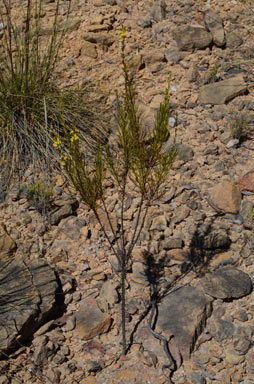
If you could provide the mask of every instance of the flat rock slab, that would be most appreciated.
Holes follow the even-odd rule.
[[[95,299],[88,299],[88,298],[81,301],[79,306],[79,310],[75,313],[76,323],[76,327],[74,331],[75,336],[83,340],[87,340],[91,339],[96,336],[104,333],[108,331],[110,327],[112,320],[110,316],[104,313],[98,308],[97,303]]]
[[[247,295],[251,292],[252,288],[252,284],[249,275],[238,269],[234,267],[230,266],[225,266],[212,273],[208,273],[201,281],[201,285],[206,293],[215,298],[224,299],[237,299],[243,297]]]
[[[89,32],[88,33],[84,33],[83,38],[86,41],[97,44],[101,44],[105,46],[111,46],[114,42],[114,38],[108,34],[107,33]]]
[[[173,37],[177,44],[179,49],[185,51],[191,51],[195,48],[202,49],[209,47],[212,42],[212,36],[210,32],[209,32],[204,28],[190,26],[186,26],[183,30],[179,30],[173,31]]]
[[[211,313],[211,303],[212,299],[207,297],[203,291],[195,287],[186,286],[178,289],[164,298],[163,299],[159,306],[158,320],[156,326],[156,332],[160,332],[168,339],[173,335],[174,346],[178,349],[183,359],[188,359],[194,348],[196,340],[203,330],[206,320]]]
[[[200,90],[199,95],[199,99],[200,103],[205,104],[211,104],[215,105],[222,104],[246,92],[247,86],[242,76],[243,75],[238,75],[238,76],[203,86]]]
[[[222,213],[238,213],[240,209],[241,199],[242,197],[240,189],[238,185],[229,181],[224,181],[220,183],[209,189],[209,195],[211,204],[214,208]]]
[[[8,257],[0,257],[0,350],[7,353],[13,350],[23,342],[51,315],[53,315],[56,309],[56,294],[58,289],[58,285],[55,273],[45,261],[40,259],[26,262],[18,258]]]
[[[232,339],[233,336],[235,332],[235,326],[231,321],[225,320],[219,318],[215,318],[211,322],[209,330],[210,334],[214,337],[217,342],[220,342],[228,339]]]

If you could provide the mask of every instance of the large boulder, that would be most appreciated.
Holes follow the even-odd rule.
[[[43,260],[39,259],[27,262],[18,257],[0,257],[0,350],[6,353],[10,352],[31,336],[36,329],[55,313],[57,307],[56,302],[56,294],[58,290],[58,285],[55,273],[47,263]]]

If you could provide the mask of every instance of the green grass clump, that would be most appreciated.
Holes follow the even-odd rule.
[[[16,25],[12,12],[12,0],[0,0],[0,21],[3,27],[0,50],[0,163],[2,176],[7,183],[15,176],[21,177],[28,166],[32,165],[34,169],[49,171],[58,165],[57,161],[56,150],[53,145],[56,132],[59,136],[63,136],[63,128],[61,122],[64,118],[66,124],[75,120],[81,131],[81,136],[88,146],[93,146],[94,142],[105,134],[94,124],[93,106],[84,100],[85,91],[66,88],[60,89],[57,85],[54,77],[60,51],[65,33],[64,29],[59,28],[59,20],[60,0],[56,0],[54,15],[50,36],[43,36],[42,20],[43,0],[26,0],[24,7],[24,17],[18,19],[23,21],[21,25]],[[71,0],[66,11],[66,19],[69,18]]]
[[[228,118],[231,132],[231,135],[233,139],[237,139],[241,142],[247,136],[248,132],[248,125],[245,114],[246,113],[242,112],[231,111],[231,112]]]
[[[26,187],[26,194],[28,201],[31,201],[34,206],[35,209],[41,214],[45,216],[48,211],[49,207],[50,209],[53,194],[53,190],[51,186],[47,183],[41,180],[39,180],[34,183],[28,184]]]

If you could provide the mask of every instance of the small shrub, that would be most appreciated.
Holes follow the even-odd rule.
[[[26,195],[28,200],[31,201],[37,211],[44,216],[45,216],[49,209],[51,205],[52,196],[53,194],[53,190],[51,186],[45,182],[41,180],[39,180],[32,184],[29,184],[26,188]]]
[[[79,141],[79,131],[74,123],[71,130],[65,127],[65,137],[69,151],[64,152],[60,138],[56,138],[55,145],[60,151],[63,167],[69,179],[85,203],[93,212],[98,221],[112,251],[118,261],[121,272],[121,300],[122,322],[122,353],[126,354],[125,305],[125,285],[127,265],[131,258],[132,252],[140,237],[147,216],[148,210],[154,200],[159,199],[165,192],[165,186],[168,182],[169,171],[176,156],[174,145],[167,154],[163,149],[165,142],[170,137],[169,126],[170,111],[169,106],[169,98],[170,78],[161,104],[155,119],[153,131],[149,134],[145,135],[142,124],[142,117],[137,108],[135,86],[125,58],[125,43],[126,33],[123,29],[121,33],[122,62],[125,85],[123,97],[117,96],[117,113],[118,133],[115,145],[109,144],[104,147],[98,145],[95,156],[88,160],[83,154]],[[124,219],[124,210],[127,197],[127,186],[129,182],[133,184],[140,198],[138,210],[135,215],[134,228],[131,234],[131,239],[127,241],[126,231]],[[119,234],[116,234],[110,214],[107,207],[106,190],[106,178],[111,178],[118,190],[120,205],[120,218],[118,222]],[[100,216],[102,210],[106,215],[111,233],[107,232]]]
[[[229,118],[228,117],[231,133],[231,135],[233,139],[237,139],[240,141],[246,137],[248,132],[248,124],[246,120],[245,114],[246,113],[242,112],[231,111]]]

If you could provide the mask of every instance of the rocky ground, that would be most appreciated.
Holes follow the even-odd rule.
[[[24,187],[33,177],[28,169],[23,183],[13,185],[1,202],[0,219],[3,224],[0,231],[1,273],[0,350],[11,358],[0,361],[0,383],[122,384],[127,383],[167,383],[186,384],[235,383],[250,384],[254,382],[253,318],[254,306],[252,283],[254,276],[254,166],[253,127],[254,123],[253,20],[253,5],[249,0],[208,1],[176,0],[169,1],[107,0],[73,0],[58,76],[59,84],[95,84],[106,98],[105,109],[112,110],[115,100],[114,89],[121,89],[124,81],[120,64],[119,33],[122,24],[127,28],[127,53],[131,70],[136,80],[140,107],[143,111],[145,128],[149,130],[153,121],[153,113],[160,104],[171,70],[171,133],[176,135],[178,157],[171,171],[166,195],[151,207],[140,243],[135,249],[127,279],[127,332],[133,343],[126,357],[121,355],[120,281],[114,267],[114,259],[94,217],[74,193],[70,191],[61,175],[54,179],[54,208],[50,213],[50,223],[27,198]],[[159,303],[155,331],[167,337],[169,350],[174,360],[174,373],[163,366],[169,364],[162,342],[154,337],[148,327],[151,290],[146,271],[149,267],[146,256],[149,250],[156,273],[157,284],[163,294]],[[135,190],[130,185],[124,215],[126,227],[131,231],[139,203]],[[112,217],[116,218],[119,207],[114,185],[109,182],[107,194]],[[53,16],[54,2],[46,1],[43,19],[46,35]],[[69,5],[64,1],[61,5],[61,22]],[[23,2],[14,4],[18,16]]]

